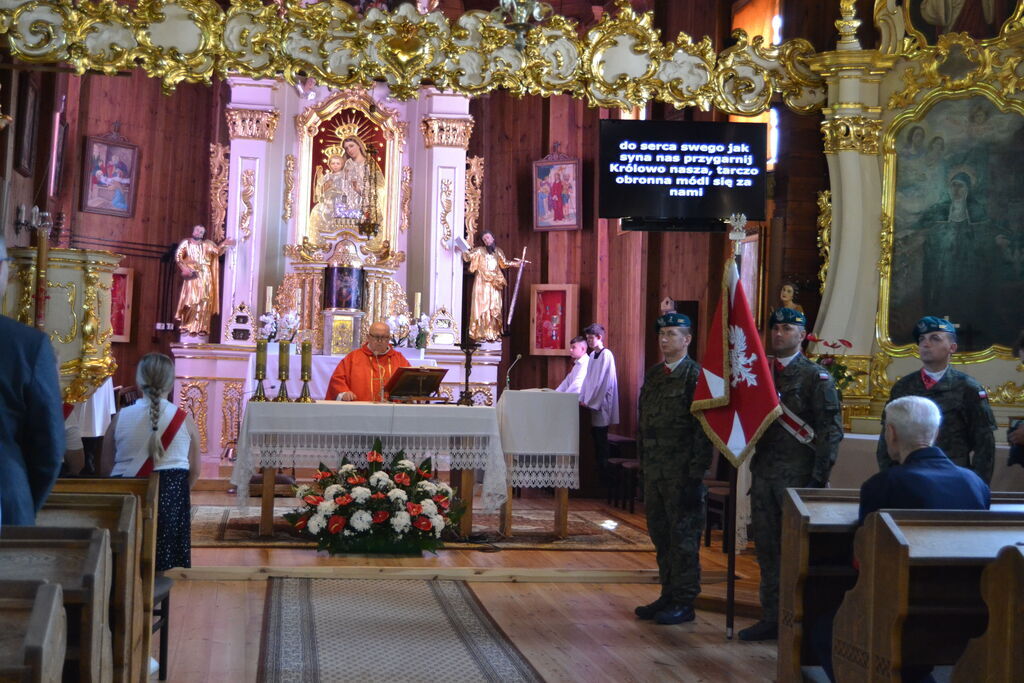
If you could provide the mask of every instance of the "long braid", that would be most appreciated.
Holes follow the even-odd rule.
[[[173,363],[169,357],[158,353],[151,353],[141,358],[136,375],[137,383],[148,401],[151,431],[146,451],[158,466],[165,454],[159,430],[159,425],[162,409],[162,399],[169,393],[174,377]]]

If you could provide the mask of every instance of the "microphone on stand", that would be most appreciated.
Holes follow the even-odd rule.
[[[511,372],[515,365],[520,361],[522,357],[522,353],[518,353],[515,359],[509,367],[506,376],[506,383],[505,388],[507,391],[510,387],[510,380]]]

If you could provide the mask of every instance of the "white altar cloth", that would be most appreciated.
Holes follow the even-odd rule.
[[[112,378],[108,378],[85,402],[81,408],[79,425],[81,436],[87,438],[104,436],[111,421],[111,417],[116,413],[116,404],[114,388]]]
[[[332,374],[344,356],[312,355],[310,389],[311,396],[316,400],[324,399]],[[274,398],[278,393],[280,382],[278,378],[279,345],[271,342],[268,346],[266,379],[264,381],[264,390],[268,398]],[[292,344],[292,352],[289,356],[289,378],[287,382],[288,394],[293,401],[300,395],[302,385],[301,376],[301,354],[296,352],[299,348],[297,344]],[[437,362],[433,359],[419,359],[419,349],[398,346],[397,351],[402,352],[413,367],[435,367]],[[247,401],[255,391],[255,354],[251,354],[249,358],[244,389],[244,396]]]
[[[390,456],[402,448],[408,458],[417,462],[429,456],[450,457],[452,469],[484,469],[482,505],[485,511],[496,511],[507,498],[507,468],[502,452],[496,411],[493,407],[321,401],[314,404],[282,403],[249,403],[245,409],[231,481],[237,488],[238,504],[246,506],[250,478],[260,467],[315,467],[321,462],[337,468],[345,456],[354,464],[366,466],[365,455],[380,436],[385,456]]]
[[[505,390],[499,399],[497,409],[503,450],[509,467],[510,486],[534,488],[542,487],[579,488],[579,394],[546,390],[529,390],[521,391]]]

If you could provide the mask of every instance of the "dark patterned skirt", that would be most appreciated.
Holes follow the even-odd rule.
[[[176,567],[191,568],[191,540],[189,470],[185,469],[159,470],[160,485],[157,522],[156,555],[156,571],[162,571]]]

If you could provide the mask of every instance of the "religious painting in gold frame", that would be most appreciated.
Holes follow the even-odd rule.
[[[578,284],[540,284],[531,286],[530,329],[530,355],[565,356],[569,353],[571,340],[580,333],[577,328],[578,304]]]
[[[912,335],[914,323],[925,314],[950,318],[958,327],[958,362],[979,362],[995,358],[1011,359],[1010,346],[1024,324],[1024,318],[1017,304],[1024,295],[1024,226],[1024,204],[1016,184],[1024,172],[1024,103],[1008,101],[986,83],[980,82],[959,92],[934,90],[915,107],[895,117],[884,138],[882,259],[877,326],[878,342],[883,352],[892,357],[906,357],[918,353]]]
[[[908,32],[918,40],[921,45],[935,45],[940,35],[951,33],[966,33],[979,42],[998,38],[1004,30],[1013,24],[1013,19],[1019,19],[1024,11],[1024,7],[1018,7],[1018,0],[932,0],[904,0],[903,11]]]

